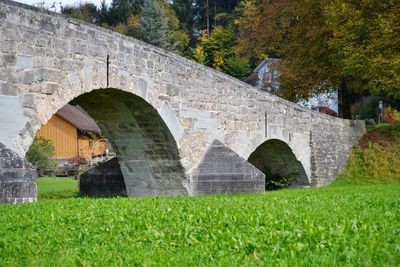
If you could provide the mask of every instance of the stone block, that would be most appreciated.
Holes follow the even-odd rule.
[[[79,77],[77,73],[73,72],[73,73],[68,74],[68,80],[70,85],[73,85],[77,83],[78,81],[79,83]]]
[[[148,98],[147,97],[148,82],[145,79],[139,78],[137,84],[137,95],[143,98],[144,99]]]
[[[18,94],[18,87],[16,84],[8,83],[4,82],[6,81],[0,81],[0,95],[17,96]]]
[[[172,84],[167,84],[167,95],[171,96],[175,96],[179,95],[179,88],[176,86]]]
[[[71,52],[78,54],[86,54],[87,48],[85,44],[76,42],[72,42],[71,45]]]
[[[48,18],[47,20],[44,19],[40,20],[40,25],[41,29],[45,31],[52,32],[52,33],[55,32],[56,28],[54,24],[52,23],[51,19]]]
[[[33,94],[26,94],[22,96],[22,104],[24,107],[33,108],[34,108],[35,100],[35,95]]]
[[[16,65],[17,69],[31,69],[33,66],[33,61],[32,56],[28,55],[17,55],[16,58]]]
[[[52,82],[47,82],[43,83],[43,85],[41,89],[41,93],[49,95],[53,94],[59,87],[59,84]]]
[[[160,111],[160,115],[163,119],[165,123],[168,127],[174,137],[175,140],[178,145],[179,141],[183,134],[183,130],[175,113],[167,101],[164,101]]]
[[[10,66],[15,64],[16,62],[16,58],[17,58],[15,54],[4,54],[3,57],[3,61],[6,65],[10,65]]]

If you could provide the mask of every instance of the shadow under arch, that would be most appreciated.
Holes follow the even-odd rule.
[[[265,174],[266,183],[266,190],[270,190],[279,188],[285,184],[290,187],[305,186],[310,185],[305,171],[301,162],[297,160],[289,145],[282,141],[277,139],[271,139],[266,141],[256,148],[256,150],[252,152],[248,159],[249,162]]]
[[[167,126],[155,108],[139,96],[117,89],[108,88],[95,90],[81,95],[71,101],[71,105],[79,105],[92,116],[102,131],[103,135],[108,139],[116,153],[126,187],[127,196],[164,195],[188,195],[185,185],[186,178],[184,169],[181,165],[179,151],[174,138]]]

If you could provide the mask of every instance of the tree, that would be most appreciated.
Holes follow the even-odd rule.
[[[174,10],[168,2],[160,1],[160,5],[164,13],[165,19],[167,20],[168,28],[168,34],[171,38],[171,44],[170,49],[175,52],[181,55],[186,56],[190,56],[189,43],[190,40],[188,35],[185,31],[181,29],[179,20]]]
[[[77,19],[79,19],[87,22],[94,23],[96,22],[97,14],[97,8],[94,4],[90,3],[82,3],[82,2],[78,5],[74,6],[70,5],[64,6],[61,7],[61,13]]]
[[[398,1],[392,0],[387,2],[373,1],[339,0],[320,1],[316,0],[248,0],[241,6],[240,33],[240,50],[248,56],[261,58],[273,54],[284,59],[281,65],[281,81],[283,93],[288,99],[297,100],[322,92],[337,89],[341,100],[341,111],[344,118],[351,118],[350,105],[355,94],[371,88],[384,88],[383,84],[389,86],[395,84],[397,80],[395,73],[399,73],[398,67],[399,39],[395,32],[398,24]],[[379,62],[373,68],[369,62]],[[387,57],[388,51],[397,56]],[[346,6],[353,6],[353,11],[349,10]],[[380,33],[383,29],[391,34]],[[372,53],[379,56],[377,58],[371,57]],[[388,63],[389,57],[392,63]],[[376,42],[371,40],[375,38]]]
[[[195,39],[194,34],[194,30],[193,26],[194,26],[195,11],[194,4],[195,0],[174,0],[172,4],[172,7],[175,12],[177,17],[179,20],[181,28],[187,33],[192,40],[194,40]]]
[[[28,151],[26,155],[28,161],[35,166],[39,175],[43,176],[46,171],[50,166],[51,168],[52,164],[49,159],[54,153],[55,151],[54,145],[52,144],[51,140],[43,138],[44,137],[35,137],[33,142]]]
[[[193,47],[197,45],[197,40],[202,32],[205,30],[210,34],[213,30],[215,26],[219,25],[217,20],[218,14],[222,13],[231,14],[239,2],[239,0],[226,0],[222,1],[214,0],[173,0],[172,6],[181,24],[181,26],[189,36],[191,40],[191,46]]]
[[[171,45],[171,37],[168,31],[168,23],[162,10],[159,4],[156,0],[144,0],[141,10],[138,26],[138,37],[142,40],[153,45],[166,49],[170,49]]]
[[[115,26],[119,23],[126,23],[131,14],[132,14],[130,5],[128,1],[129,0],[112,0],[111,6],[109,10],[108,20],[107,24]]]
[[[219,25],[217,23],[217,18],[218,14],[223,13],[231,14],[237,6],[239,2],[238,0],[227,0],[223,1],[213,0],[194,0],[195,12],[195,26],[199,31],[206,30],[211,33],[214,28]]]
[[[132,12],[132,14],[136,16],[137,15],[141,12],[141,8],[143,4],[144,0],[130,0],[130,5]]]
[[[333,35],[328,42],[329,47],[334,55],[333,61],[335,65],[340,66],[343,74],[349,77],[358,77],[355,81],[375,92],[380,90],[389,91],[399,91],[400,85],[400,2],[396,0],[377,1],[333,0],[325,6],[325,15],[327,24],[332,31]]]
[[[214,68],[221,71],[238,78],[241,79],[245,78],[250,72],[249,64],[246,59],[241,58],[235,49],[236,37],[232,26],[223,27],[218,25],[209,36],[205,30],[199,40],[201,41],[194,51],[193,57],[198,62]]]
[[[97,12],[97,24],[102,25],[108,24],[110,22],[109,13],[109,9],[107,4],[105,0],[102,0],[99,10]]]

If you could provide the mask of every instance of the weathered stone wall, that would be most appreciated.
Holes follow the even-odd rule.
[[[359,140],[365,132],[365,125],[363,121],[335,120],[329,122],[316,119],[316,122],[313,126],[313,130],[311,133],[311,148],[312,154],[311,158],[312,168],[312,175],[310,179],[311,184],[317,186],[326,184],[334,180],[341,170],[345,167],[352,148]]]
[[[36,172],[32,165],[12,151],[8,149],[0,142],[0,203],[19,203],[36,201],[37,194],[36,183]]]
[[[16,109],[16,121],[0,122],[0,129],[7,127],[8,131],[0,130],[0,141],[23,157],[37,130],[61,107],[78,96],[99,88],[117,88],[140,97],[156,109],[171,133],[179,150],[179,156],[188,182],[214,140],[219,140],[241,157],[247,159],[258,146],[270,139],[277,139],[286,142],[296,157],[302,164],[311,184],[320,185],[332,180],[345,164],[351,147],[365,130],[362,122],[354,123],[314,112],[267,93],[258,90],[238,80],[173,54],[131,38],[73,19],[6,0],[0,0],[0,103],[9,96],[21,104]],[[109,84],[107,84],[107,54],[110,58],[109,71]],[[4,111],[0,109],[0,118],[5,116]]]

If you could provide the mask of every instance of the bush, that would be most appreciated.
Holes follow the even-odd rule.
[[[347,166],[337,179],[339,181],[354,183],[387,183],[400,182],[400,159],[399,155],[400,139],[400,124],[395,125],[385,124],[381,124],[370,128],[369,132],[364,135],[360,142],[358,147],[354,148],[348,162]]]
[[[266,174],[266,178],[265,189],[267,191],[283,189],[289,187],[294,180],[295,180],[298,175],[298,172],[286,174],[287,175],[278,174],[280,173],[274,174],[273,174],[269,172]]]
[[[51,156],[55,154],[55,148],[51,140],[43,138],[44,137],[35,137],[33,142],[28,151],[26,155],[27,160],[36,167],[39,176],[43,176],[48,169],[52,167],[53,167],[54,164],[49,160]]]
[[[398,111],[395,109],[391,107],[388,107],[384,109],[384,121],[390,124],[396,124],[400,122],[400,111]]]
[[[374,121],[378,121],[379,113],[379,107],[378,109],[379,102],[382,98],[375,96],[370,96],[368,97],[363,97],[357,100],[357,102],[353,104],[351,108],[354,118],[359,119],[365,120],[366,119],[373,119]]]

